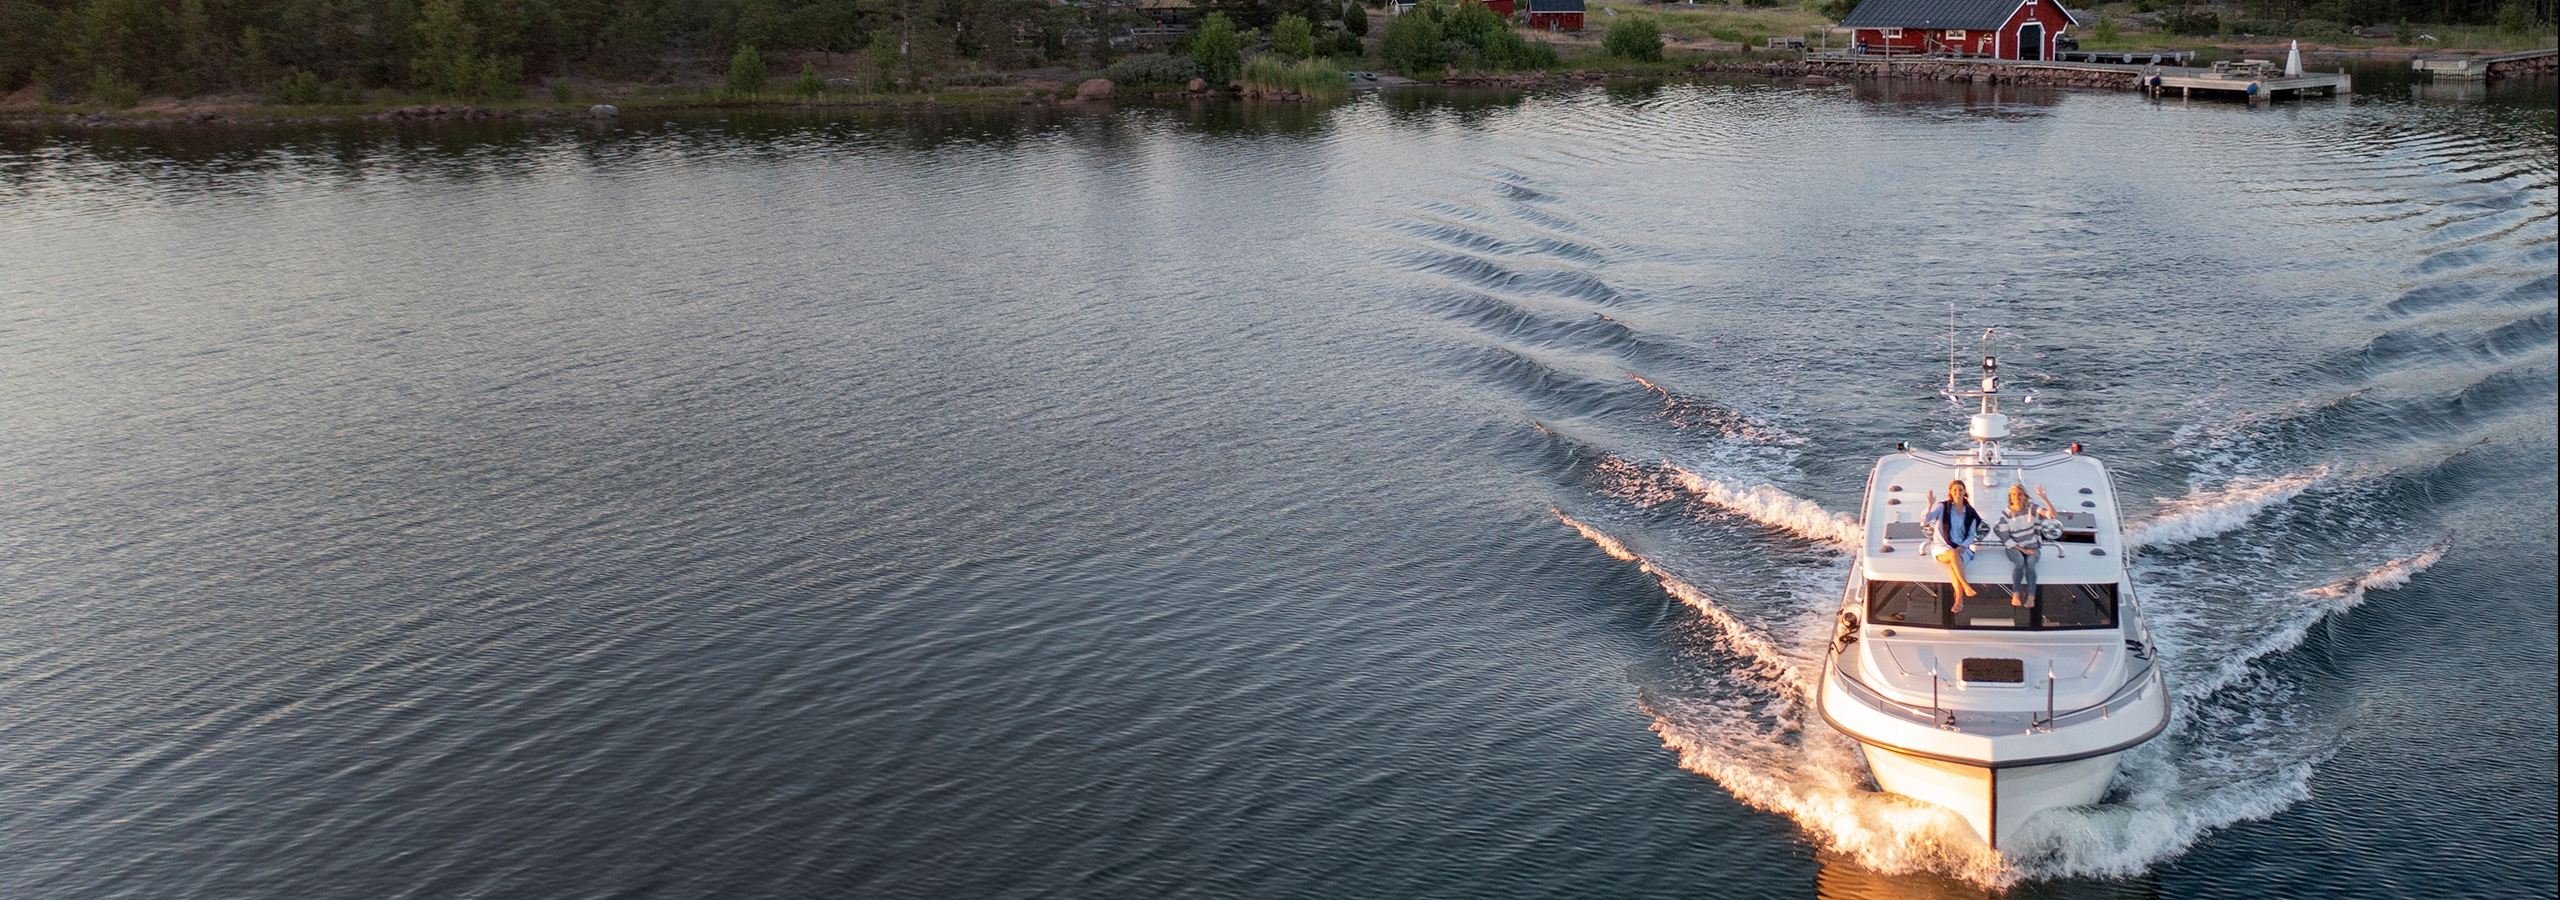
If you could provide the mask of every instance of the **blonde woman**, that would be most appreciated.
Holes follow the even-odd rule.
[[[1984,534],[1984,521],[1969,503],[1967,490],[1961,479],[1949,482],[1949,499],[1940,503],[1931,491],[1924,500],[1927,509],[1926,520],[1932,541],[1939,548],[1934,557],[1949,570],[1954,596],[1951,612],[1960,612],[1965,601],[1978,592],[1966,579],[1962,566],[1974,558],[1975,546]]]
[[[2012,565],[2011,606],[2021,606],[2030,602],[2037,590],[2037,567],[2046,540],[2060,535],[2058,515],[2041,485],[2035,489],[2036,498],[2042,503],[2040,508],[2030,505],[2024,485],[2011,485],[2005,516],[1992,529],[1993,535],[2001,542]]]

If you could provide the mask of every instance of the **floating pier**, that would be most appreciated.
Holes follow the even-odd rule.
[[[2253,104],[2262,100],[2272,101],[2282,95],[2299,98],[2315,92],[2330,95],[2353,93],[2352,78],[2344,72],[2284,74],[2280,68],[2268,61],[2247,60],[2236,63],[2224,62],[2209,68],[2175,67],[2152,67],[2137,76],[2137,84],[2158,97],[2174,90],[2183,98],[2191,98],[2201,91],[2209,97],[2236,98]]]

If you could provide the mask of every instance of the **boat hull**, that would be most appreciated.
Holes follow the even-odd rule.
[[[2004,847],[2034,815],[2055,808],[2095,804],[2102,798],[2117,770],[2121,752],[2063,762],[1995,768],[1944,761],[1906,754],[1870,744],[1861,744],[1868,767],[1883,790],[1949,808],[1961,817],[1995,849]]]

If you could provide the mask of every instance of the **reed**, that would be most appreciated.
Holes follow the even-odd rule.
[[[1246,89],[1264,92],[1291,92],[1310,97],[1333,97],[1345,94],[1349,89],[1349,78],[1343,69],[1328,58],[1290,62],[1271,53],[1254,57],[1245,63],[1239,79]]]

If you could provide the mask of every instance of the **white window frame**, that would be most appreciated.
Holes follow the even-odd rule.
[[[1899,28],[1887,28],[1882,30],[1883,38],[1887,40],[1895,40],[1901,38],[1903,29]]]
[[[1944,32],[1946,41],[1962,41],[1967,39],[1967,31],[1962,29],[1949,29]]]

